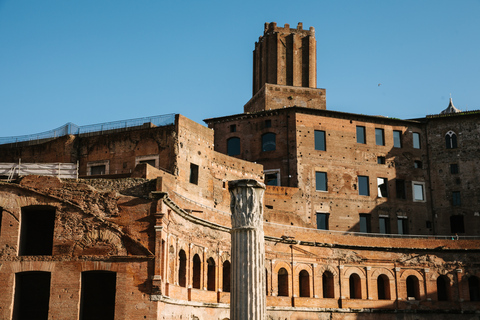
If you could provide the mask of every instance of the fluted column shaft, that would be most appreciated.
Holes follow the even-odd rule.
[[[231,198],[232,221],[231,248],[232,263],[231,278],[230,320],[264,320],[266,313],[265,270],[264,264],[265,254],[263,223],[263,198],[265,186],[255,180],[238,180],[228,182]]]

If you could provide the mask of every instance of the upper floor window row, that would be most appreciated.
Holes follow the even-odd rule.
[[[447,132],[445,136],[446,148],[449,149],[453,149],[457,148],[457,138],[456,133],[450,130],[450,131]]]
[[[366,133],[366,126],[356,126],[356,137],[357,143],[363,144],[367,144]],[[386,146],[385,139],[385,130],[381,128],[375,128],[375,144],[381,146]],[[402,135],[402,131],[398,130],[393,130],[393,148],[402,148],[403,146]],[[413,142],[413,148],[419,149],[421,148],[420,137],[420,133],[414,132],[412,136]]]

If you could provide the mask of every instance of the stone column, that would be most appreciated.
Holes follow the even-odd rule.
[[[265,254],[263,224],[263,198],[265,186],[255,180],[246,179],[228,182],[231,198],[232,223],[231,244],[232,267],[231,276],[230,320],[264,320],[266,315],[265,269],[264,264]]]

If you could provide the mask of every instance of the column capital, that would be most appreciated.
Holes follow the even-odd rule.
[[[263,196],[265,188],[264,184],[252,179],[244,179],[242,180],[229,181],[229,189],[231,197],[230,207],[232,214],[232,229],[257,228],[263,225]]]

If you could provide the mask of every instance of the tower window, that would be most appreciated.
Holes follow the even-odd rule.
[[[453,149],[457,148],[457,138],[456,134],[452,131],[448,131],[445,136],[446,148],[449,149]]]
[[[453,191],[452,194],[452,205],[455,206],[461,206],[461,202],[460,191]]]
[[[379,217],[379,233],[384,234],[390,234],[390,222],[389,217]]]
[[[231,126],[230,124],[230,132],[236,132],[236,124],[232,124]]]
[[[459,172],[458,164],[450,164],[450,173],[453,174],[458,174]]]
[[[266,119],[268,120],[265,120],[265,128],[270,128],[272,125],[272,121],[270,119]]]
[[[386,162],[386,158],[383,156],[378,156],[377,159],[377,163],[380,164],[385,164]]]

